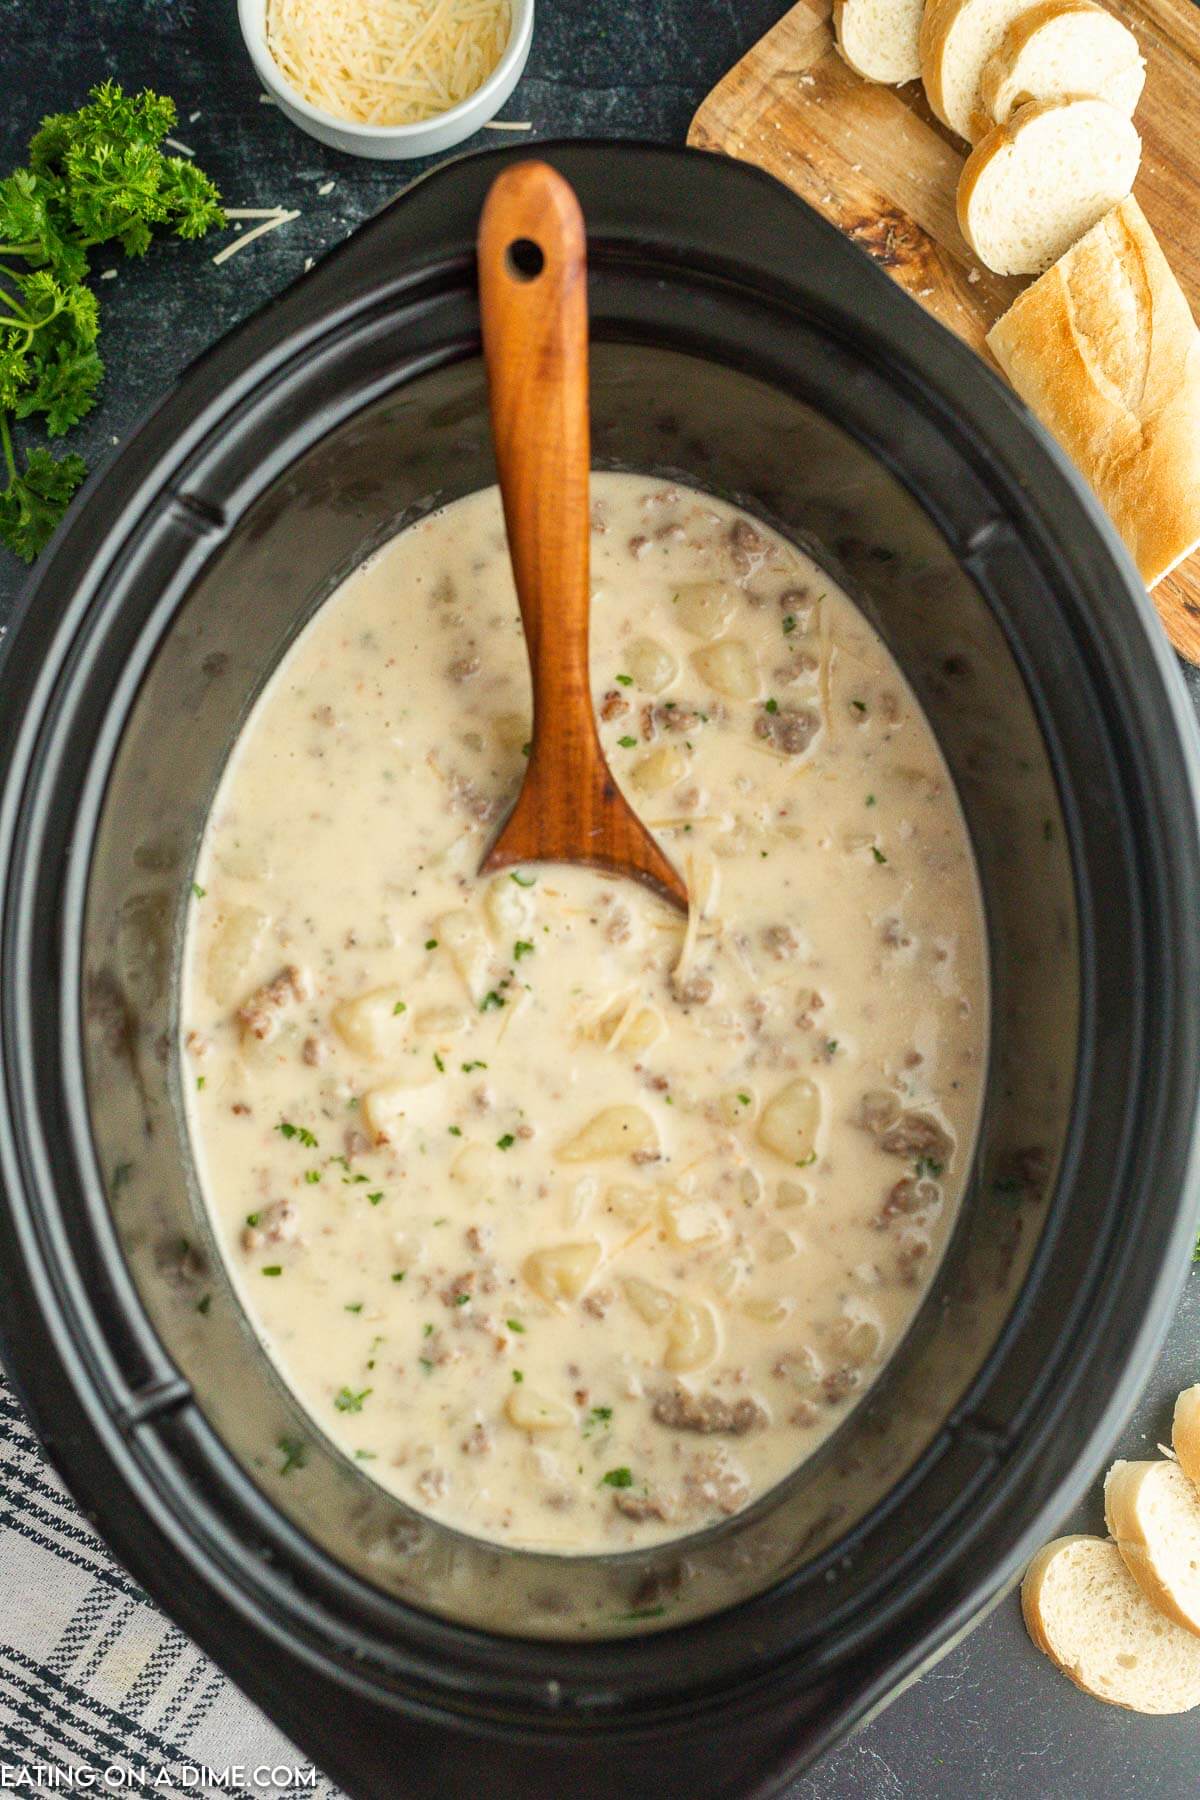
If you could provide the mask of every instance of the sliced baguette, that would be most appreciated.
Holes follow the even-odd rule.
[[[1004,124],[1020,106],[1030,101],[1085,96],[1102,99],[1132,117],[1144,86],[1145,66],[1135,37],[1120,20],[1092,0],[1040,0],[1012,21],[983,67],[979,87],[978,106],[972,121],[972,141],[978,141],[996,124]]]
[[[926,0],[919,36],[921,73],[930,107],[941,120],[962,137],[970,140],[973,121],[980,110],[979,89],[984,66],[1011,24],[1028,6],[1031,0]]]
[[[1138,1712],[1157,1714],[1185,1712],[1200,1704],[1200,1640],[1156,1611],[1126,1568],[1115,1545],[1098,1538],[1079,1535],[1060,1538],[1046,1546],[1030,1563],[1021,1588],[1022,1611],[1031,1639],[1078,1687],[1102,1700]]]
[[[1019,109],[1005,125],[996,127],[974,150],[964,166],[957,194],[958,222],[965,238],[985,265],[999,274],[1036,274],[1045,270],[1130,192],[1140,159],[1140,139],[1128,117],[1102,101],[1085,98],[1031,103]]]
[[[1147,1461],[1117,1461],[1108,1472],[1104,1488],[1106,1524],[1124,1562],[1146,1596],[1160,1612],[1200,1638],[1200,1492],[1176,1462],[1162,1459]]]
[[[833,19],[837,48],[850,68],[867,80],[899,86],[920,76],[919,33],[924,0],[834,0]]]
[[[1200,543],[1200,340],[1186,300],[1135,199],[1129,198],[1099,222],[1067,255],[1022,294],[988,334],[988,345],[1012,384],[1081,469],[1112,518],[1148,586],[1152,585]],[[1200,1400],[1184,1407],[1182,1464],[1200,1473]]]
[[[1200,1485],[1200,1383],[1180,1392],[1175,1405],[1172,1432],[1172,1445],[1180,1466],[1193,1483]]]

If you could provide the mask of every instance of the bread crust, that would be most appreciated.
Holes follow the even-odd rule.
[[[1000,43],[985,63],[980,82],[979,102],[971,121],[971,142],[977,142],[1012,113],[1011,107],[1003,119],[1000,115],[998,103],[1013,66],[1028,43],[1043,27],[1064,17],[1092,15],[1122,27],[1136,48],[1136,39],[1113,14],[1094,0],[1035,0],[1035,4],[1009,24]]]
[[[1163,1470],[1172,1470],[1183,1483],[1188,1479],[1176,1465],[1162,1460],[1119,1461],[1111,1467],[1105,1479],[1104,1494],[1106,1526],[1124,1562],[1143,1592],[1160,1613],[1200,1638],[1200,1614],[1189,1611],[1174,1581],[1162,1548],[1150,1537],[1144,1505],[1156,1483],[1163,1481]]]
[[[968,0],[926,0],[919,35],[919,55],[921,76],[931,109],[944,124],[955,129],[946,112],[942,70],[942,55],[950,30]]]
[[[988,334],[987,343],[1009,380],[1080,468],[1115,524],[1148,587],[1155,584],[1200,543],[1200,338],[1185,298],[1136,200],[1130,196],[1115,207],[1018,298]]]
[[[1184,1472],[1194,1483],[1200,1486],[1200,1382],[1179,1394],[1174,1411],[1172,1431],[1172,1446]]]

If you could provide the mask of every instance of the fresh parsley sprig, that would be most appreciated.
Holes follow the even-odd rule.
[[[174,102],[149,90],[131,97],[110,80],[91,90],[89,103],[74,113],[47,116],[31,141],[28,164],[0,181],[0,455],[0,541],[25,561],[32,561],[44,546],[87,470],[78,454],[55,457],[44,445],[31,446],[19,461],[13,425],[41,414],[47,437],[61,437],[92,410],[104,368],[96,348],[100,315],[95,294],[86,286],[91,248],[115,240],[127,256],[144,255],[156,227],[192,239],[225,222],[216,186],[193,162],[163,154],[159,146],[177,121]]]

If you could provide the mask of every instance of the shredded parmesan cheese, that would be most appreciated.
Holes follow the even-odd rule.
[[[505,51],[511,32],[511,0],[269,0],[266,15],[266,43],[282,73],[305,101],[349,122],[385,126],[414,124],[449,110],[475,93],[492,73]]]
[[[258,238],[299,217],[299,210],[273,212],[252,229],[235,239],[212,257],[212,262],[217,265],[222,264],[239,251]]]

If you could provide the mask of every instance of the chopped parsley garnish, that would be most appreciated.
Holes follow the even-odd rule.
[[[617,739],[619,746],[626,749],[636,747],[638,741],[636,737],[628,734],[624,734]]]
[[[524,1382],[524,1375],[522,1371],[514,1368],[511,1372],[514,1384],[519,1384]]]
[[[504,1133],[497,1141],[496,1147],[501,1150],[508,1150],[513,1146],[516,1140],[513,1134],[509,1133]]]
[[[407,1009],[406,1003],[401,1000],[395,1003],[393,1007],[393,1016],[397,1016],[403,1014]]]
[[[275,1127],[286,1140],[296,1139],[304,1148],[316,1148],[318,1144],[316,1136],[307,1128],[284,1121]]]
[[[915,1172],[918,1179],[937,1179],[943,1174],[943,1164],[935,1159],[923,1156],[917,1159],[915,1166]]]
[[[739,1092],[736,1097],[740,1104],[747,1106],[751,1104],[751,1094],[744,1092]]]
[[[785,635],[790,634],[796,629],[797,622],[795,616],[789,614],[784,617],[782,624],[782,628]]]
[[[779,710],[778,702],[773,698],[769,698],[764,704],[764,709],[766,713],[773,715],[777,714]]]
[[[280,1475],[287,1475],[294,1469],[303,1469],[306,1465],[307,1444],[305,1440],[296,1436],[283,1435],[277,1441],[277,1448],[284,1458],[279,1471]]]
[[[479,1010],[483,1012],[504,1007],[506,1003],[505,998],[495,990],[490,990],[481,1002]]]
[[[343,1386],[335,1397],[334,1402],[335,1409],[344,1413],[356,1413],[361,1411],[366,1398],[374,1391],[371,1387],[367,1387],[357,1392],[352,1391],[349,1387]]]
[[[608,1426],[613,1416],[613,1409],[608,1406],[598,1406],[590,1409],[584,1421],[582,1429],[583,1436],[588,1437],[597,1429]]]
[[[872,853],[874,860],[877,864],[886,864],[888,860],[887,856],[877,847],[872,845]]]
[[[311,1169],[305,1172],[305,1183],[312,1185],[318,1183],[322,1178],[322,1172],[318,1169]]]
[[[445,1072],[445,1065],[443,1060],[439,1053],[433,1052],[433,1060],[438,1072]]]
[[[828,1039],[825,1044],[825,1048],[828,1055],[832,1056],[837,1052],[839,1045],[839,1041],[835,1039]]]
[[[866,703],[859,699],[853,699],[851,702],[852,707],[861,714],[865,714],[867,710]]]
[[[197,1091],[203,1091],[206,1086],[206,1078],[203,1074],[196,1077],[196,1087]]]
[[[354,1457],[358,1460],[373,1460],[377,1459],[377,1453],[366,1449],[356,1449]]]
[[[360,1314],[363,1309],[363,1302],[356,1303],[347,1303],[343,1309],[352,1314]]]
[[[211,1293],[206,1293],[196,1304],[196,1311],[202,1315],[207,1315],[211,1307],[212,1297]]]
[[[432,1373],[435,1365],[431,1358],[424,1357],[419,1357],[419,1364],[425,1369],[427,1373]]]
[[[456,1125],[451,1125],[447,1128],[449,1135],[457,1137],[462,1137],[462,1131],[460,1127]]]
[[[518,1334],[524,1334],[526,1331],[526,1326],[520,1321],[509,1317],[506,1321],[507,1328]]]
[[[510,874],[510,879],[519,886],[523,888],[531,888],[536,883],[536,877],[523,877],[519,871],[512,871]]]
[[[257,1227],[260,1222],[261,1214],[257,1211],[246,1214],[246,1225],[252,1228]]]
[[[618,1467],[605,1473],[600,1483],[618,1489],[627,1489],[633,1485],[633,1478],[631,1470],[627,1467]]]
[[[422,1334],[424,1338],[430,1337],[435,1329],[433,1324],[428,1322],[424,1325]]]
[[[392,1282],[397,1283],[401,1283],[405,1280],[407,1271],[397,1271],[392,1273],[391,1278]]]
[[[477,1060],[465,1062],[461,1065],[461,1072],[465,1074],[473,1072],[477,1070],[486,1070],[488,1065],[485,1061]]]
[[[381,1190],[367,1194],[366,1198],[371,1206],[376,1206],[382,1202],[384,1198],[384,1194]]]
[[[867,807],[874,807],[876,804],[876,797],[873,793],[866,795],[865,803]]]
[[[454,1303],[456,1307],[462,1307],[469,1303],[471,1296],[467,1293],[461,1293],[455,1296]]]
[[[281,1265],[271,1265],[262,1267],[261,1272],[264,1277],[280,1277],[283,1271]]]
[[[629,686],[633,684],[633,678],[627,674],[621,673],[616,675],[615,679],[617,683],[623,686]]]
[[[193,895],[196,900],[202,900],[206,895],[206,889],[194,881],[191,885],[191,890]]]
[[[798,1161],[797,1166],[801,1168],[809,1167],[817,1161],[817,1154],[814,1148],[806,1157]]]
[[[430,951],[436,949],[438,946],[439,941],[435,937],[425,941],[425,950]]]
[[[533,954],[535,947],[533,943],[525,940],[519,940],[514,943],[514,961],[520,961],[524,956]]]

